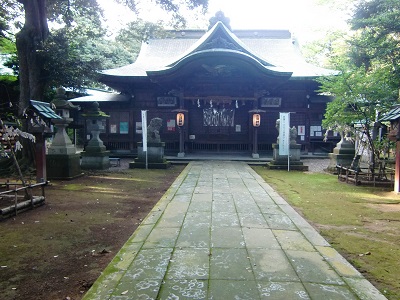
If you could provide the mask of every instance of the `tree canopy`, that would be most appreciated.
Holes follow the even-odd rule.
[[[93,0],[4,0],[7,5],[0,8],[0,36],[16,43],[17,60],[12,64],[18,76],[20,85],[19,113],[23,112],[30,99],[45,100],[47,92],[57,86],[62,85],[74,88],[78,88],[95,84],[98,71],[109,68],[133,62],[142,41],[147,39],[149,34],[160,34],[161,24],[152,24],[138,20],[131,24],[114,41],[108,38],[102,24],[102,11],[97,2]],[[178,24],[184,24],[184,19],[180,14],[180,7],[184,5],[190,9],[199,8],[207,9],[207,0],[186,0],[177,5],[177,1],[165,0],[155,0],[157,4],[165,10],[170,11]],[[145,1],[129,0],[113,0],[126,6],[136,12],[137,6]],[[11,27],[20,28],[14,39],[10,33]]]
[[[335,96],[336,98],[328,107],[323,124],[327,128],[333,128],[357,123],[361,123],[368,128],[375,120],[377,112],[385,112],[397,102],[400,79],[399,65],[400,61],[400,2],[392,0],[379,0],[367,1],[363,0],[357,3],[354,10],[353,17],[350,21],[352,31],[346,38],[346,44],[340,48],[335,50],[331,55],[333,67],[340,71],[339,75],[332,78],[324,78],[320,80],[322,87],[321,91]]]
[[[398,103],[400,83],[400,72],[399,68],[400,58],[400,2],[396,0],[360,0],[355,3],[352,17],[349,21],[352,30],[343,37],[344,44],[337,44],[330,49],[329,55],[331,67],[339,71],[337,76],[320,78],[321,92],[334,96],[334,100],[327,105],[327,109],[322,123],[325,128],[352,135],[358,137],[359,142],[369,149],[371,169],[373,169],[377,158],[379,158],[379,149],[375,146],[383,144],[377,139],[377,129],[379,116],[389,110]]]

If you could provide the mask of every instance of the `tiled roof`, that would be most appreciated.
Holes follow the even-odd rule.
[[[79,97],[68,100],[71,102],[81,103],[90,102],[124,102],[129,101],[130,97],[125,95],[109,92],[100,90],[90,89],[86,89],[86,96]]]
[[[273,70],[292,73],[292,78],[301,77],[315,77],[323,75],[331,75],[336,73],[334,71],[317,67],[307,63],[301,55],[298,47],[288,30],[265,30],[255,31],[245,30],[232,32],[219,22],[211,29],[205,33],[201,31],[176,32],[174,36],[161,39],[154,39],[143,44],[136,62],[132,64],[118,68],[103,71],[103,75],[110,76],[135,77],[148,77],[148,72],[154,72],[168,69],[190,55],[201,51],[217,32],[222,30],[231,44],[237,47],[240,52],[250,56],[262,63],[265,67]],[[199,37],[202,32],[203,36]]]
[[[49,103],[42,102],[34,100],[30,100],[30,103],[31,105],[40,116],[46,119],[61,119],[61,116],[57,115],[53,109],[51,108]]]
[[[397,106],[393,108],[380,119],[380,121],[392,121],[396,120],[400,118],[400,106]]]
[[[292,38],[282,39],[267,39],[245,38],[241,40],[260,57],[273,63],[274,65],[281,66],[289,71],[293,72],[292,77],[312,77],[336,74],[336,71],[326,69],[315,66],[306,62],[302,56],[299,48],[296,42]]]

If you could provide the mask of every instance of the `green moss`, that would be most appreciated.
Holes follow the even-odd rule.
[[[66,184],[66,185],[62,187],[62,189],[72,191],[78,191],[83,189],[86,188],[78,184],[74,184],[70,183],[72,184]]]

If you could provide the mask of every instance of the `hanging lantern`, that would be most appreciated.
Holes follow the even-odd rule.
[[[176,118],[177,124],[180,128],[181,127],[184,125],[184,113],[180,113],[182,112],[178,113],[177,112]]]
[[[260,114],[256,113],[257,114],[253,114],[253,126],[255,127],[259,127],[260,125],[260,123],[261,119]]]

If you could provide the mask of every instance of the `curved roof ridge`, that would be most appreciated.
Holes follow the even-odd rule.
[[[246,60],[252,61],[253,65],[263,71],[273,73],[276,75],[286,76],[291,77],[292,73],[283,67],[266,65],[261,63],[260,60],[246,53],[232,49],[205,49],[190,53],[183,58],[179,60],[173,65],[165,66],[165,68],[157,70],[149,70],[145,72],[150,76],[159,75],[167,73],[172,72],[187,62],[199,57],[222,54],[223,53],[226,55],[238,55],[239,58]]]
[[[201,51],[207,49],[208,44],[210,49],[216,49],[215,45],[220,46],[219,48],[224,49],[234,50],[241,51],[249,55],[263,64],[267,66],[274,67],[278,67],[278,66],[266,61],[261,57],[256,54],[252,51],[233,33],[219,20],[216,24],[199,39],[185,52],[181,55],[182,56],[166,66],[167,67],[171,67],[178,63],[183,59],[190,55],[194,54],[196,52]],[[214,40],[212,40],[212,37],[217,35],[219,30],[221,30],[229,40],[223,41],[222,37],[218,37]]]

